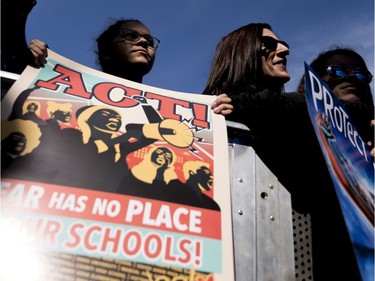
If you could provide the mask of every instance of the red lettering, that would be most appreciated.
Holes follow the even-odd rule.
[[[73,70],[58,64],[56,64],[54,68],[55,73],[56,72],[60,74],[48,81],[38,80],[35,85],[46,89],[56,91],[63,85],[65,85],[64,93],[86,99],[91,99],[93,96],[100,101],[108,105],[123,108],[128,108],[137,106],[140,102],[136,99],[133,99],[134,96],[142,96],[143,91],[138,89],[127,87],[121,84],[106,82],[96,84],[92,89],[92,93],[87,91],[83,80],[82,73]],[[209,122],[207,122],[208,114],[208,106],[204,104],[198,104],[176,98],[164,96],[149,92],[145,92],[145,98],[152,99],[159,101],[158,109],[161,116],[166,119],[174,119],[179,121],[183,121],[183,117],[175,112],[178,105],[179,106],[192,110],[193,116],[192,125],[202,128],[209,128],[210,126]]]
[[[192,121],[192,124],[198,127],[207,128],[209,128],[209,124],[207,121],[208,109],[207,105],[194,103],[192,104],[193,108],[193,112],[194,118]]]
[[[56,243],[56,237],[58,233],[59,233],[61,229],[61,225],[60,222],[56,221],[47,221],[46,224],[45,229],[44,227],[43,237],[45,240],[49,239],[50,243],[55,245]]]
[[[189,250],[187,249],[190,245],[191,247],[191,241],[188,239],[182,239],[179,244],[179,247],[181,251],[182,252],[186,255],[178,258],[178,261],[184,263],[185,263],[189,262],[191,258],[191,254]]]
[[[61,74],[60,75],[47,81],[38,80],[34,85],[41,87],[51,90],[57,90],[60,85],[64,85],[68,86],[64,91],[65,93],[87,99],[91,98],[91,93],[87,92],[87,91],[83,82],[82,75],[80,72],[77,72],[70,69],[57,64],[53,70]]]
[[[181,106],[185,108],[191,108],[193,111],[194,118],[191,123],[195,126],[203,128],[210,128],[210,124],[207,120],[208,116],[208,106],[204,104],[199,104],[164,96],[163,96],[148,92],[144,93],[148,99],[154,99],[159,101],[159,113],[165,118],[169,118],[177,120],[182,121],[182,116],[176,113],[176,109],[177,105]]]
[[[118,251],[119,243],[122,233],[121,229],[117,229],[115,234],[112,238],[110,235],[110,230],[112,229],[108,228],[106,229],[105,230],[104,237],[102,241],[103,241],[101,248],[101,251],[106,251],[106,249],[109,245],[107,244],[111,242],[113,243],[113,251],[116,252]]]
[[[169,261],[175,261],[176,259],[176,257],[174,256],[172,256],[173,246],[172,248],[173,241],[173,237],[166,237],[166,239],[165,244],[166,242],[165,249],[165,255],[166,253],[165,259]]]
[[[23,230],[26,234],[27,231],[27,236],[31,238],[36,239],[39,232],[40,233],[42,230],[43,224],[45,223],[43,219],[39,218],[40,219],[27,218],[25,221],[25,227],[24,225]]]
[[[23,221],[19,220],[15,220],[17,226],[23,231],[25,236],[29,239],[38,241],[52,245],[56,245],[57,241],[57,236],[60,231],[62,227],[59,221],[50,220],[42,218],[27,218]],[[20,223],[23,222],[23,225]]]
[[[85,235],[84,244],[87,249],[92,251],[97,250],[97,246],[93,244],[91,244],[90,239],[93,234],[94,236],[94,232],[100,232],[102,229],[102,227],[98,226],[91,226],[87,231]]]
[[[195,264],[198,266],[200,266],[201,262],[201,248],[202,246],[200,241],[196,241],[195,245],[196,245],[195,251],[196,261],[195,259]]]
[[[145,247],[144,251],[146,256],[152,258],[156,258],[160,255],[162,246],[162,242],[161,237],[155,234],[152,234],[145,238]],[[153,253],[152,250],[152,249],[154,249]]]
[[[92,90],[93,95],[99,100],[109,105],[113,105],[113,106],[126,108],[133,107],[139,104],[138,101],[131,98],[133,96],[141,96],[142,91],[124,86],[120,84],[110,83],[100,83],[95,85]],[[122,98],[116,101],[111,98],[111,93],[116,89],[123,90],[123,94]]]
[[[123,246],[124,253],[130,256],[135,255],[139,252],[142,244],[142,239],[141,235],[137,232],[135,231],[131,231],[125,236]],[[134,245],[132,250],[130,247],[132,245]]]
[[[159,112],[164,118],[168,118],[175,119],[180,121],[182,120],[181,115],[179,115],[175,113],[176,109],[176,105],[179,105],[186,108],[190,108],[190,103],[186,101],[181,100],[174,98],[159,95],[148,92],[146,92],[146,97],[150,99],[160,100],[159,107]]]
[[[65,244],[66,247],[70,248],[74,248],[78,246],[80,242],[80,236],[78,232],[84,228],[84,224],[80,223],[76,223],[70,228],[69,232],[71,235],[73,239],[73,241],[71,242],[67,241]]]

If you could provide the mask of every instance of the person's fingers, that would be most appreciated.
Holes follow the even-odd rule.
[[[221,111],[221,114],[225,116],[230,114],[234,111],[231,109],[225,109]]]
[[[39,67],[44,65],[47,62],[46,59],[48,56],[48,45],[45,43],[37,39],[33,39],[29,45],[29,47],[34,57],[34,61],[37,67],[38,66]]]
[[[211,105],[211,109],[213,109],[214,110],[218,105],[216,100],[212,102]]]
[[[41,55],[39,50],[30,48],[31,51],[34,57],[34,62],[36,66],[40,67],[42,65],[44,64],[41,64],[41,56],[43,55]],[[43,57],[42,58],[43,60]]]
[[[218,95],[215,101],[211,104],[211,109],[213,109],[214,113],[219,114],[226,115],[230,114],[233,110],[233,106],[231,103],[231,99],[232,98],[228,97],[225,93]]]
[[[37,39],[33,39],[30,44],[30,45],[34,45],[39,47],[42,50],[46,50],[48,47],[48,45],[44,42]]]
[[[219,105],[223,103],[225,103],[230,104],[232,100],[231,100],[230,96],[229,98],[226,94],[221,94],[217,97],[216,101]]]
[[[36,52],[40,55],[45,54],[43,55],[47,55],[48,54],[47,49],[48,48],[47,44],[39,40],[35,39],[34,40],[33,39],[29,45],[30,49],[34,50]]]
[[[227,104],[225,103],[223,104],[219,104],[221,105],[217,106],[213,109],[214,113],[219,114],[227,115],[231,113],[233,110],[233,106],[231,104]]]

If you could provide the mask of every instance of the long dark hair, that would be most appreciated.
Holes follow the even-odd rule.
[[[212,95],[216,95],[224,92],[228,94],[236,92],[248,91],[252,91],[257,88],[262,84],[263,78],[262,63],[260,49],[261,51],[261,40],[264,28],[272,30],[271,26],[266,23],[252,23],[241,27],[233,31],[221,39],[217,46],[211,67],[209,77],[203,94]]]

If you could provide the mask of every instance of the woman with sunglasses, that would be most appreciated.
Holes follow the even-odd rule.
[[[296,239],[295,244],[296,276],[296,280],[309,280],[312,274],[314,281],[327,280],[361,280],[356,260],[334,187],[311,122],[304,95],[297,93],[284,93],[284,85],[290,78],[286,67],[289,50],[288,44],[279,40],[267,23],[252,23],[241,27],[222,38],[216,49],[204,94],[217,95],[217,100],[211,105],[214,112],[224,114],[227,120],[243,123],[249,128],[249,132],[228,128],[229,141],[237,142],[251,146],[263,162],[291,194],[296,229],[301,221],[295,218],[302,217],[311,218],[311,238],[306,232],[302,242]],[[341,76],[340,69],[331,67],[330,71],[332,75]],[[353,69],[356,77],[362,77],[358,71]],[[360,117],[359,122],[368,122]],[[337,65],[339,60],[331,63]],[[325,64],[325,70],[330,66]],[[328,72],[317,73],[322,75]]]
[[[328,85],[336,97],[344,104],[345,108],[349,113],[358,131],[361,135],[363,139],[368,141],[368,145],[371,150],[371,154],[374,158],[375,151],[373,142],[374,134],[373,128],[374,118],[374,108],[373,97],[370,86],[373,76],[369,71],[363,58],[358,53],[351,49],[347,48],[334,47],[329,50],[321,53],[312,61],[310,65],[314,70]],[[305,80],[303,75],[297,89],[300,94],[305,95]]]
[[[328,85],[338,99],[355,102],[363,102],[367,104],[373,104],[373,99],[370,87],[370,83],[372,80],[372,75],[369,71],[363,58],[358,53],[351,49],[347,48],[334,47],[329,50],[321,53],[309,64],[314,70]],[[304,95],[305,93],[305,80],[303,75],[300,81],[297,91]]]
[[[224,37],[217,46],[216,51],[211,67],[211,71],[203,94],[216,95],[218,96],[217,102],[213,103],[212,107],[215,113],[219,113],[226,115],[232,112],[233,108],[230,104],[234,105],[245,97],[257,99],[257,96],[261,95],[264,90],[266,92],[271,91],[279,94],[284,91],[284,84],[291,79],[286,68],[286,57],[289,53],[289,47],[286,42],[278,40],[277,36],[273,33],[270,25],[265,23],[252,23],[247,25],[243,26]],[[221,93],[229,93],[228,96]],[[234,117],[233,113],[230,118]]]
[[[364,60],[357,52],[349,48],[342,48],[337,46],[321,53],[309,64],[320,78],[325,81],[332,91],[335,96],[339,99],[349,114],[354,124],[362,139],[368,141],[368,145],[371,150],[371,154],[374,158],[374,146],[373,142],[374,136],[373,124],[374,118],[374,108],[373,97],[370,86],[372,79],[372,74],[370,73]],[[340,207],[338,206],[336,196],[330,192],[326,192],[333,190],[333,186],[325,185],[325,189],[318,188],[313,194],[312,200],[320,203],[312,206],[312,232],[316,234],[314,236],[323,238],[319,247],[313,245],[314,256],[318,259],[322,260],[327,259],[327,249],[342,256],[347,261],[340,269],[343,277],[336,280],[362,280],[357,272],[355,267],[356,261],[352,259],[352,254],[350,250],[353,246],[349,241],[349,236],[344,225],[344,219]],[[303,74],[297,89],[298,93],[303,96],[306,94],[305,89],[305,78]],[[323,174],[319,176],[321,183],[328,182],[328,176],[323,177]],[[362,249],[363,255],[367,254],[366,249]],[[314,159],[318,160],[319,154]],[[314,229],[314,223],[313,219],[316,221]],[[344,276],[346,273],[351,275]]]

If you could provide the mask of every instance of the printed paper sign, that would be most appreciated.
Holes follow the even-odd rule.
[[[27,280],[234,280],[227,135],[224,117],[213,113],[210,108],[214,97],[166,90],[129,81],[88,68],[69,60],[49,50],[48,64],[39,69],[27,67],[2,101],[2,138],[1,219],[2,267],[10,268],[12,276],[27,274]],[[33,269],[15,270],[11,268],[12,262],[19,265],[21,258],[26,256],[35,263]]]

